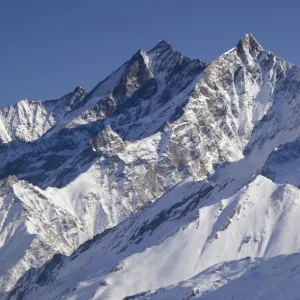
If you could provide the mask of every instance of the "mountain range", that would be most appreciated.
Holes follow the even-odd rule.
[[[139,50],[126,62],[89,92],[80,87],[59,99],[42,102],[23,100],[14,105],[0,109],[0,299],[117,299],[134,300],[143,299],[297,299],[297,281],[300,274],[300,240],[297,229],[300,224],[300,119],[300,68],[281,59],[271,52],[264,50],[251,33],[247,33],[234,47],[210,63],[187,58],[165,41],[160,41],[152,50]]]

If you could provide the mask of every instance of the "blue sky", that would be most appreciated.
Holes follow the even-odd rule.
[[[264,48],[273,51],[279,56],[295,64],[300,65],[300,54],[299,15],[300,5],[299,1],[259,0],[246,1],[236,0],[212,0],[208,1],[194,0],[181,1],[177,0],[40,0],[1,0],[0,5],[0,34],[1,38],[0,65],[0,106],[14,103],[23,98],[34,100],[43,100],[59,98],[79,85],[89,90],[98,82],[127,60],[140,48],[148,49],[155,45],[159,40],[166,39],[177,49],[187,56],[209,62],[235,45],[239,38],[250,30]]]

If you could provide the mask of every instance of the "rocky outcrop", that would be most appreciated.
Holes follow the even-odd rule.
[[[113,131],[110,127],[111,126],[107,126],[93,139],[92,144],[93,149],[99,153],[101,155],[107,156],[109,157],[119,154],[117,153],[122,153],[125,149],[125,145],[123,141],[119,136],[118,134]]]

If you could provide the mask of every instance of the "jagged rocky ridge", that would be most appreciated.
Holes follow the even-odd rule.
[[[299,250],[298,242],[287,239],[288,229],[297,222],[297,179],[292,164],[289,171],[294,181],[280,182],[273,176],[282,177],[275,164],[285,163],[282,144],[293,142],[299,135],[299,124],[297,115],[299,91],[299,69],[263,49],[251,34],[247,34],[230,50],[208,65],[198,60],[189,60],[163,41],[149,51],[140,50],[118,70],[83,97],[73,109],[38,139],[29,143],[18,140],[0,146],[0,175],[4,186],[1,227],[2,257],[5,261],[12,244],[16,249],[21,236],[24,240],[22,251],[17,251],[13,263],[2,268],[1,283],[7,298],[40,299],[48,295],[48,299],[74,298],[79,299],[116,299],[161,288],[191,278],[214,264],[247,256],[260,257],[291,253]],[[69,257],[56,255],[41,268],[27,272],[10,292],[16,281],[27,269],[41,265],[55,253],[69,254],[83,242],[97,233],[101,234],[85,243]],[[177,264],[172,263],[175,257],[180,257]],[[137,211],[146,205],[142,213]],[[135,278],[131,282],[123,278]]]
[[[83,88],[77,87],[74,91],[66,95],[60,99],[41,102],[35,101],[28,101],[27,99],[23,99],[15,105],[6,107],[0,109],[0,143],[8,143],[14,140],[20,140],[28,142],[36,140],[54,126],[58,126],[68,115],[71,112],[78,106],[80,106],[81,102],[85,97],[87,93]]]

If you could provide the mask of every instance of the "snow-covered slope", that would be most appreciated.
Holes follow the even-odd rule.
[[[0,289],[10,299],[117,299],[166,287],[194,277],[216,264],[242,259],[248,256],[265,258],[299,251],[300,244],[294,229],[299,219],[298,140],[300,129],[297,112],[298,108],[300,69],[264,50],[251,34],[246,34],[233,48],[209,64],[186,58],[163,40],[150,51],[140,50],[128,61],[88,93],[81,90],[77,100],[56,100],[46,119],[53,120],[47,125],[39,116],[33,125],[22,127],[23,137],[10,134],[0,147],[1,210],[0,219],[0,258],[4,263],[0,270]],[[237,269],[247,268],[247,262],[237,262]],[[243,271],[231,271],[225,276],[235,276]],[[9,249],[16,249],[12,257]],[[25,272],[33,266],[37,269]]]
[[[87,239],[92,237],[85,228],[82,220],[67,210],[60,207],[55,200],[47,196],[45,192],[33,186],[26,182],[19,181],[13,177],[9,177],[8,179],[1,181],[1,190],[0,207],[1,211],[0,236],[0,275],[0,286],[2,291],[11,288],[19,277],[27,270],[32,267],[37,266],[51,258],[57,252],[69,254],[81,243]]]
[[[22,278],[9,296],[10,299],[16,299],[14,295],[22,295],[24,299],[119,299],[168,286],[190,278],[216,264],[247,257],[272,257],[282,254],[289,254],[300,250],[297,228],[299,224],[300,205],[296,202],[300,195],[299,190],[290,185],[278,185],[260,175],[248,184],[234,192],[236,186],[233,182],[212,186],[207,182],[186,182],[175,188],[157,201],[111,230],[107,231],[84,244],[69,257],[56,256],[40,269],[30,271]]]
[[[153,293],[144,293],[131,299],[149,300],[182,299],[191,299],[222,300],[241,299],[250,300],[254,299],[267,300],[271,299],[278,300],[295,300],[299,298],[298,286],[300,277],[299,268],[300,258],[298,253],[293,255],[281,256],[269,259],[252,259],[248,258],[216,265],[202,272],[189,280],[181,282],[177,285],[169,287],[165,289],[161,289]]]

